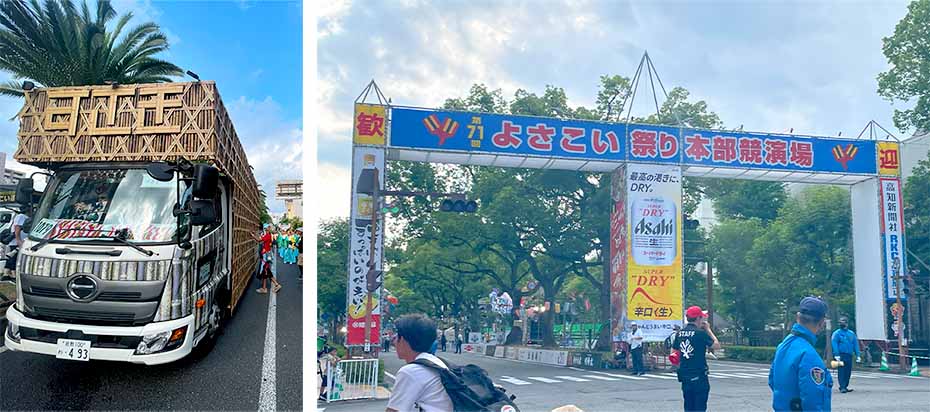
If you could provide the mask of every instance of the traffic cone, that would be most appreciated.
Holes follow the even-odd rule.
[[[889,369],[885,352],[882,352],[880,366],[879,370],[882,371],[888,371]]]
[[[912,361],[911,368],[909,375],[912,376],[920,376],[920,371],[919,373],[918,365],[916,360],[917,359],[912,357]]]

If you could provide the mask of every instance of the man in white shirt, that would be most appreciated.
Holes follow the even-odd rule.
[[[15,250],[24,242],[26,234],[23,226],[24,226],[27,219],[26,215],[18,212],[14,217],[10,229],[13,234],[13,239],[9,244],[10,256],[7,260],[4,267],[9,272],[8,274],[12,276],[16,266],[16,257],[18,254],[11,253]]]
[[[643,366],[643,348],[642,346],[644,338],[643,332],[638,327],[637,323],[633,322],[631,324],[631,331],[629,339],[630,350],[633,366],[633,370],[632,375],[645,375],[645,370]]]
[[[394,345],[398,358],[408,362],[396,374],[394,387],[386,409],[387,412],[405,412],[412,411],[435,412],[448,412],[453,410],[453,405],[443,386],[438,372],[425,366],[410,363],[417,359],[424,359],[434,364],[443,367],[447,367],[439,358],[428,353],[432,344],[436,339],[436,323],[423,315],[416,314],[402,316],[395,323]]]

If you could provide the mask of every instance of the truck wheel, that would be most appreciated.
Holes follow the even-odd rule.
[[[228,308],[228,293],[225,289],[221,289],[216,293],[212,303],[208,317],[209,327],[208,338],[213,341],[220,333],[229,317]]]

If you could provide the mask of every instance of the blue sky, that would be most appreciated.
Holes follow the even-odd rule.
[[[318,12],[318,109],[320,191],[332,194],[318,209],[320,218],[348,215],[352,102],[372,77],[395,104],[436,108],[447,98],[464,96],[474,82],[501,89],[509,100],[518,87],[541,95],[547,84],[564,88],[572,106],[593,107],[601,74],[633,76],[644,50],[648,50],[666,87],[682,86],[691,92],[692,101],[705,100],[729,128],[743,126],[745,130],[807,134],[856,136],[871,119],[895,132],[891,119],[894,106],[877,96],[876,76],[888,67],[881,50],[883,37],[890,36],[908,8],[906,1],[627,1],[443,2],[408,0],[389,2],[329,1]],[[652,98],[637,97],[633,113],[648,114]],[[639,85],[648,91],[648,81]]]
[[[131,10],[135,17],[130,25],[153,20],[169,37],[170,51],[161,57],[197,74],[204,80],[215,80],[259,181],[267,193],[272,194],[275,180],[286,178],[299,179],[302,172],[302,4],[298,2],[250,2],[228,1],[170,2],[124,1],[116,0],[113,6],[120,15]],[[21,100],[0,97],[0,151],[8,153],[8,160],[15,150],[17,122],[7,121],[21,108]],[[272,200],[268,201],[272,212],[284,212],[283,202]],[[7,80],[8,75],[0,72],[0,79]]]

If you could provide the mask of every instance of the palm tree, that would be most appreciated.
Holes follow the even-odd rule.
[[[97,1],[96,13],[92,15],[85,0],[80,10],[70,1],[46,0],[43,6],[36,0],[1,0],[0,5],[0,70],[11,73],[16,80],[0,85],[0,95],[22,96],[21,80],[28,80],[46,87],[78,85],[98,85],[114,82],[121,84],[171,82],[171,76],[180,76],[184,71],[176,65],[152,56],[169,49],[167,39],[158,26],[151,22],[139,25],[124,33],[127,24],[132,17],[132,13],[127,13],[118,18],[110,31],[107,26],[117,15],[109,0]]]

